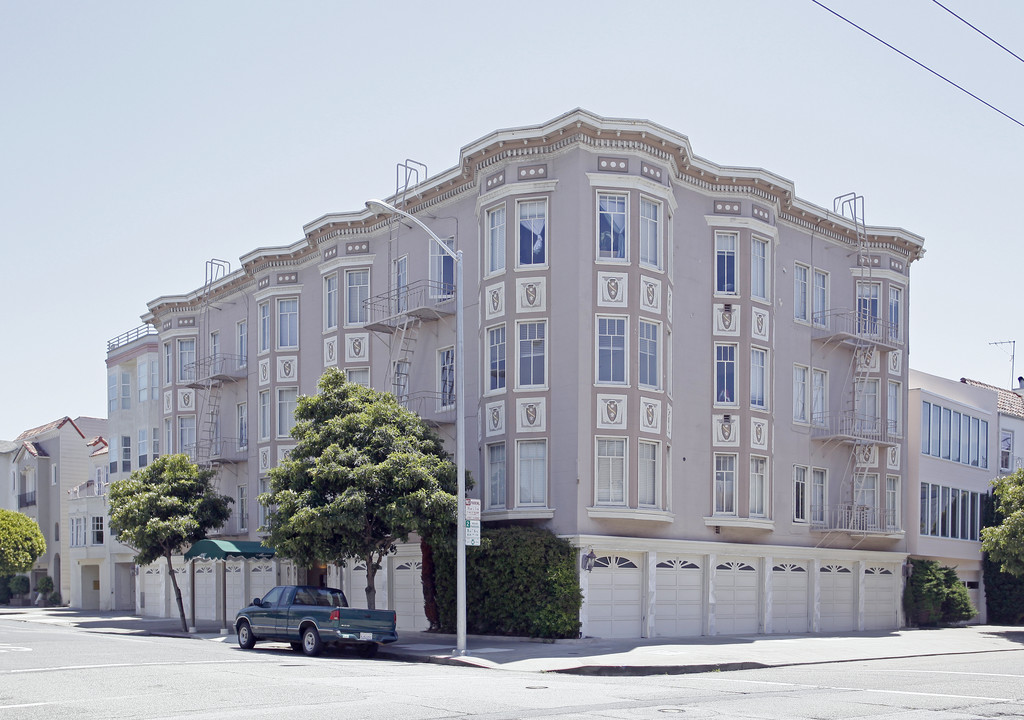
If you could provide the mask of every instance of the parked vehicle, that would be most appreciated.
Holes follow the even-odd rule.
[[[380,644],[396,642],[396,613],[392,611],[349,608],[344,594],[340,589],[305,586],[278,586],[269,591],[262,599],[256,597],[251,604],[237,613],[235,622],[238,644],[242,649],[250,649],[259,641],[281,641],[290,643],[293,650],[301,651],[310,656],[318,655],[326,645],[351,646],[363,657],[374,657]]]

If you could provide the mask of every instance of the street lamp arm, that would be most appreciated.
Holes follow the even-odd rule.
[[[395,207],[390,204],[378,199],[370,199],[365,204],[368,210],[377,214],[388,215],[394,214],[406,218],[415,224],[427,233],[440,247],[446,254],[454,260],[458,259],[456,253],[446,243],[421,221],[411,214]]]

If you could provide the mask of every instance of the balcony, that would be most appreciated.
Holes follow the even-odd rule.
[[[455,399],[454,392],[444,394],[445,405],[442,405],[442,393],[425,391],[409,393],[401,395],[396,392],[396,397],[402,406],[414,413],[430,425],[435,426],[455,423],[456,416],[455,409]]]
[[[900,519],[894,509],[845,503],[831,506],[811,506],[811,529],[818,531],[839,531],[857,535],[883,536],[896,538],[904,536],[900,524]]]
[[[814,340],[825,342],[838,342],[856,346],[873,345],[883,350],[896,350],[902,340],[899,336],[899,328],[891,326],[887,320],[851,310],[834,310],[815,314],[812,323]]]
[[[217,353],[188,364],[183,369],[186,377],[190,378],[189,387],[205,387],[212,384],[221,384],[225,382],[233,382],[247,378],[248,372],[246,360],[243,356]]]
[[[885,421],[878,417],[864,416],[848,411],[837,413],[815,413],[812,418],[812,438],[826,442],[833,441],[855,444],[869,443],[884,445],[897,445],[901,439],[895,421]]]
[[[34,506],[37,504],[36,491],[31,491],[29,492],[18,494],[18,505],[19,509],[25,507]]]
[[[108,352],[130,344],[138,339],[159,333],[153,325],[143,325],[126,332],[108,341],[107,348]]]
[[[191,457],[194,462],[201,464],[211,463],[216,464],[230,464],[248,461],[248,448],[247,441],[240,442],[237,438],[222,437],[211,441],[199,441],[184,448],[183,452]]]
[[[421,280],[384,294],[371,297],[363,303],[367,314],[366,329],[378,332],[394,333],[401,325],[403,320],[412,317],[427,321],[437,320],[456,313],[456,301],[454,288],[451,284],[425,280]]]

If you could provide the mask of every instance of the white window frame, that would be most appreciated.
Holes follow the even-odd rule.
[[[1000,453],[999,468],[1001,472],[1013,472],[1014,437],[1014,431],[1000,428]]]
[[[189,455],[194,461],[196,446],[196,415],[179,415],[177,425],[178,452]]]
[[[119,399],[118,393],[119,389],[118,384],[118,374],[116,371],[108,374],[108,389],[107,393],[108,397],[108,413],[111,414],[115,413],[118,409]]]
[[[720,232],[715,232],[714,295],[719,296],[738,296],[738,256],[739,234],[735,232]],[[730,287],[729,279],[730,273],[732,282]]]
[[[876,378],[854,380],[854,422],[858,429],[871,433],[877,432],[881,421],[880,406],[880,380]]]
[[[517,321],[516,326],[516,389],[537,388],[546,388],[548,373],[547,331],[547,320],[532,320],[528,321]],[[530,366],[535,366],[535,359],[541,357],[540,370],[543,376],[540,383],[533,382],[525,383],[523,376],[524,358],[531,358]],[[543,331],[543,338],[526,338],[522,337],[523,329],[529,326],[536,326]],[[524,349],[531,348],[529,355],[524,355]],[[534,380],[532,369],[530,380]],[[534,351],[539,347],[539,352]]]
[[[408,255],[403,255],[393,260],[392,268],[392,283],[394,290],[394,312],[403,313],[408,310],[409,280],[408,259]]]
[[[446,410],[454,408],[456,404],[455,369],[455,346],[448,346],[437,350],[437,372],[439,400],[439,409]]]
[[[751,236],[750,292],[751,298],[766,302],[770,301],[771,291],[771,246],[769,240],[756,236]],[[757,248],[761,249],[762,253],[758,255]]]
[[[903,324],[903,288],[896,285],[890,285],[888,295],[888,309],[889,339],[893,342],[900,344],[903,342],[902,332]]]
[[[750,407],[765,411],[770,406],[769,391],[770,386],[769,379],[769,354],[766,348],[752,346],[750,352]],[[760,397],[756,394],[760,391]]]
[[[597,218],[596,257],[599,262],[608,263],[629,263],[629,210],[630,198],[628,193],[599,191],[596,198]],[[615,240],[616,218],[621,218],[621,237],[622,247],[616,251]],[[606,217],[609,227],[609,244],[607,250],[603,246],[603,227]],[[605,203],[614,203],[614,206],[605,207]]]
[[[367,388],[371,387],[370,376],[370,366],[362,366],[360,367],[346,367],[344,371],[347,381]]]
[[[713,516],[736,516],[736,503],[737,485],[736,468],[738,461],[738,455],[734,453],[714,453],[713,502]]]
[[[347,270],[345,274],[346,291],[346,310],[345,323],[347,327],[362,326],[367,322],[367,309],[364,303],[369,299],[370,279],[370,268],[355,268]],[[355,282],[363,280],[366,282]]]
[[[857,329],[859,334],[874,336],[879,335],[879,325],[881,321],[881,309],[882,295],[881,291],[882,283],[877,281],[865,281],[857,280],[856,285],[856,299]]]
[[[171,342],[166,342],[163,344],[164,354],[163,362],[164,366],[164,380],[163,385],[167,386],[171,384],[174,376],[173,372],[174,350]]]
[[[638,507],[660,507],[661,483],[661,443],[642,439],[638,443],[638,465],[637,469],[638,501]]]
[[[324,328],[325,332],[338,329],[338,312],[339,306],[338,297],[339,287],[338,289],[339,279],[337,273],[331,273],[324,276],[323,281],[324,285],[323,294],[323,308]]]
[[[595,506],[625,506],[628,498],[628,485],[627,476],[628,464],[627,437],[602,437],[595,437],[595,461],[594,500]]]
[[[799,322],[806,323],[809,321],[809,311],[811,299],[810,292],[810,280],[811,268],[801,263],[795,263],[794,268],[794,298],[793,302],[794,310],[794,319]]]
[[[122,370],[120,374],[120,407],[123,411],[131,408],[131,398],[132,394],[131,387],[131,373],[127,371]]]
[[[137,394],[139,403],[147,402],[150,396],[149,391],[149,365],[148,361],[144,359],[140,359],[137,363],[136,371],[137,385]]]
[[[661,322],[640,318],[638,325],[638,386],[658,390],[662,388],[661,333]],[[645,336],[645,328],[653,330],[653,339],[649,334]],[[653,383],[650,379],[653,374]],[[653,351],[650,350],[653,344]],[[653,370],[650,368],[653,363]]]
[[[547,267],[550,262],[550,229],[548,205],[548,198],[524,198],[516,200],[516,269],[535,269]],[[541,246],[542,246],[542,260],[538,261],[532,259],[537,255],[531,249],[537,242],[531,243],[530,262],[523,262],[524,221],[535,221],[540,218],[543,223]],[[524,216],[524,208],[528,210],[539,207],[543,211],[541,215]]]
[[[296,425],[294,414],[297,407],[298,391],[297,386],[286,386],[276,388],[276,428],[277,438],[289,438],[291,429]]]
[[[503,323],[487,328],[487,351],[485,373],[487,380],[485,394],[503,392],[507,387],[507,326]]]
[[[507,450],[505,441],[486,445],[487,479],[487,509],[492,510],[507,508]]]
[[[174,438],[175,440],[174,426],[172,418],[164,418],[164,428],[165,452],[172,455],[175,451]]]
[[[92,546],[100,546],[104,544],[105,537],[104,530],[104,516],[92,516],[91,521],[92,519],[89,537],[91,547]]]
[[[295,296],[276,298],[276,311],[277,329],[276,338],[277,342],[276,350],[288,350],[299,349],[299,298]],[[294,311],[291,310],[291,304],[294,304]]]
[[[595,383],[602,385],[627,385],[629,378],[629,322],[627,316],[609,315],[598,315],[595,319]],[[621,358],[621,376],[616,373],[616,358]],[[621,333],[614,333],[602,332],[602,327],[616,330],[621,326]],[[608,365],[602,362],[605,356],[609,361]],[[621,342],[621,347],[615,347],[617,341]]]
[[[137,432],[138,436],[138,442],[136,450],[137,460],[137,468],[144,468],[148,463],[148,428],[139,428]]]
[[[810,516],[811,522],[819,525],[824,524],[827,513],[828,491],[828,470],[824,468],[811,468],[811,480],[809,502],[810,500]]]
[[[429,247],[429,296],[433,299],[441,299],[453,297],[455,289],[455,258],[444,251],[436,241],[431,241]],[[442,240],[450,250],[453,246],[454,238],[442,238]]]
[[[881,524],[887,529],[895,530],[901,527],[900,497],[901,495],[901,477],[898,475],[886,475],[885,497],[883,503],[883,509],[885,516]]]
[[[548,466],[547,439],[531,439],[529,440],[517,440],[516,453],[516,507],[547,507],[548,479]],[[532,487],[528,488],[524,486],[526,462],[529,461],[529,467],[540,470],[541,475],[539,488]],[[524,458],[524,448],[541,448],[541,457]],[[524,499],[524,490],[531,490],[529,498]],[[541,496],[543,499],[535,499]]]
[[[639,266],[660,270],[663,268],[662,234],[664,210],[664,203],[647,196],[641,194],[640,199],[639,240]],[[653,214],[645,211],[649,208],[653,208]]]
[[[269,300],[258,303],[257,307],[258,329],[258,336],[257,340],[258,344],[258,354],[269,352],[270,348],[271,327],[270,304]]]
[[[236,495],[237,518],[238,532],[248,532],[248,519],[249,515],[248,511],[247,484],[242,483],[237,486]]]
[[[902,383],[890,379],[887,383],[887,417],[889,428],[896,436],[903,436],[902,388]]]
[[[749,517],[767,518],[769,514],[770,481],[768,457],[752,455],[750,459],[749,492]]]
[[[807,466],[799,465],[793,465],[793,521],[799,523],[807,523],[810,515],[809,511],[810,503],[809,480],[809,470]]]
[[[507,212],[506,203],[503,202],[488,209],[485,214],[486,234],[487,241],[486,246],[486,271],[485,275],[490,276],[504,271],[506,266],[507,249]]]
[[[828,323],[829,307],[829,273],[816,268],[812,272],[812,284],[811,288],[812,300],[812,323],[817,326],[822,327],[826,327]],[[819,285],[819,278],[822,283]]]
[[[241,320],[236,325],[236,343],[237,365],[239,369],[247,367],[248,341],[247,324],[247,320]]]
[[[809,424],[810,420],[809,414],[810,368],[807,366],[799,364],[794,364],[793,369],[793,422],[800,424]]]
[[[245,450],[248,446],[248,419],[247,402],[241,402],[236,405],[236,441],[238,450]]]
[[[737,392],[737,359],[738,345],[734,343],[715,343],[714,374],[714,390],[715,406],[738,407]]]
[[[810,416],[811,424],[819,426],[826,425],[828,420],[828,371],[817,368],[812,368],[811,373],[810,400]]]
[[[266,441],[270,439],[271,433],[271,405],[270,390],[263,390],[258,393],[258,432],[260,441]]]

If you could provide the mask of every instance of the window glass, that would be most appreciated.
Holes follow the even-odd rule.
[[[645,198],[641,198],[640,203],[640,264],[660,269],[661,224],[660,219],[661,204]]]
[[[736,399],[735,385],[736,381],[736,345],[716,345],[716,360],[715,393],[716,403],[723,404],[736,404]]]
[[[604,259],[626,259],[626,196],[616,195],[598,194],[599,218],[599,230],[598,257]]]
[[[494,509],[506,507],[506,449],[504,443],[488,445],[488,507]]]
[[[794,318],[801,321],[808,321],[808,280],[809,268],[805,266],[797,264],[794,268]]]
[[[539,387],[545,385],[545,340],[546,322],[532,322],[518,324],[519,338],[519,386],[524,387]]]
[[[659,444],[651,442],[640,441],[638,445],[638,501],[640,505],[653,506],[657,503],[658,469],[658,454]]]
[[[597,504],[625,504],[625,440],[620,438],[597,438]]]
[[[502,205],[487,212],[488,262],[488,273],[495,273],[505,269],[505,236],[506,214],[505,206]]]
[[[367,321],[367,314],[365,304],[369,296],[369,271],[364,268],[359,270],[350,270],[346,272],[346,324],[351,325],[361,325]]]
[[[493,391],[505,388],[506,384],[506,327],[501,325],[488,329],[488,389]]]
[[[278,437],[288,437],[295,424],[295,411],[297,403],[297,388],[293,387],[286,388],[278,388],[277,393],[277,433]]]
[[[660,377],[658,369],[658,324],[641,320],[639,324],[639,384],[645,387],[656,388],[660,387]]]
[[[454,407],[456,403],[455,384],[455,352],[453,346],[439,351],[439,380],[441,397],[440,400],[442,408]]]
[[[826,326],[828,319],[827,275],[827,274],[818,270],[814,270],[813,275],[813,323],[820,326]]]
[[[794,367],[793,392],[793,419],[797,422],[807,422],[808,418],[807,413],[807,396],[808,368],[798,365]]]
[[[298,348],[298,300],[294,298],[278,299],[278,349]]]
[[[625,383],[626,379],[625,374],[625,318],[598,318],[598,382],[617,383]]]
[[[324,277],[324,325],[325,329],[333,329],[337,327],[338,323],[338,278],[336,274],[332,274]]]
[[[732,294],[736,293],[736,253],[737,235],[730,233],[716,233],[716,293]]]
[[[807,468],[800,466],[794,466],[794,520],[799,521],[807,521]]]
[[[519,265],[541,265],[546,263],[546,201],[538,200],[536,201],[522,201],[517,204],[517,209],[519,216]]]
[[[766,358],[767,354],[765,350],[758,348],[751,348],[750,387],[750,403],[752,407],[762,408],[766,407]]]
[[[768,252],[768,242],[758,238],[753,238],[751,242],[751,296],[758,299],[768,299],[768,274],[767,270]]]
[[[546,506],[546,441],[540,440],[520,441],[518,445],[517,473],[518,477],[518,505]]]
[[[749,513],[751,517],[767,517],[767,460],[762,457],[751,457],[750,462],[750,502]]]
[[[715,502],[714,509],[715,514],[735,514],[735,473],[736,455],[715,455],[715,477],[714,498]]]

